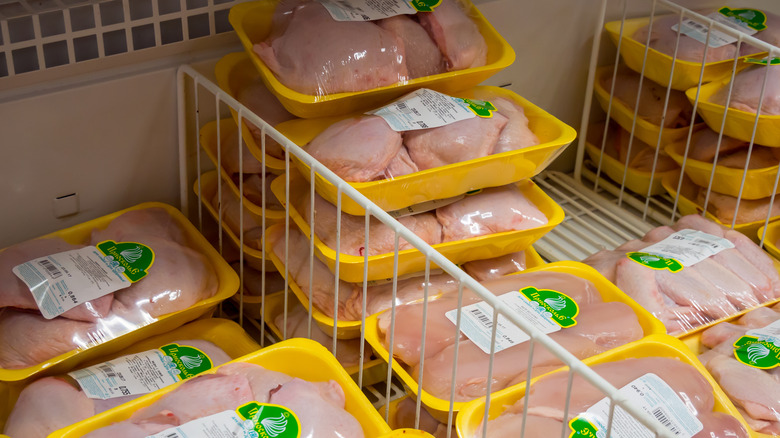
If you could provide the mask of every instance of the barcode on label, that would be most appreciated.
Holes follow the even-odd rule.
[[[425,122],[421,121],[416,121],[415,123],[422,128],[428,128],[428,126]]]
[[[483,313],[480,309],[476,308],[475,308],[470,311],[474,316],[476,316],[479,321],[488,328],[492,328],[493,323],[492,322],[488,316]]]
[[[52,263],[48,260],[40,260],[38,263],[40,266],[47,270],[54,280],[62,275],[61,271]]]
[[[164,437],[162,438],[182,438],[182,437],[178,432],[174,431],[174,432],[164,435]]]
[[[707,240],[701,239],[694,239],[692,244],[697,244],[703,246],[711,247],[716,248],[719,246],[718,244]]]
[[[658,407],[652,411],[652,415],[668,429],[676,435],[681,435],[681,430],[677,429],[668,417],[665,411],[660,407]]]
[[[113,368],[107,365],[103,364],[104,365],[99,365],[98,368],[109,378],[116,378],[116,374]]]

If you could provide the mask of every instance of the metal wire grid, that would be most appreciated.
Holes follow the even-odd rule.
[[[586,96],[584,105],[574,173],[574,179],[579,185],[592,187],[592,191],[603,193],[602,188],[616,198],[616,206],[623,207],[627,204],[639,213],[643,220],[651,219],[661,223],[670,223],[674,221],[684,178],[679,178],[676,189],[677,196],[651,196],[649,188],[647,193],[634,193],[626,189],[628,166],[624,166],[622,180],[618,182],[611,181],[603,176],[602,161],[590,164],[584,159],[585,146],[591,114],[592,100],[601,39],[595,37],[592,48]],[[743,44],[749,44],[767,52],[769,59],[780,55],[780,48],[736,30],[667,0],[651,0],[651,23],[657,16],[669,13],[678,15],[678,29],[685,18],[693,19],[707,26],[706,44],[708,44],[714,29],[737,39],[737,54]],[[745,165],[742,173],[734,216],[730,228],[735,227],[745,185],[750,158],[753,151],[758,122],[765,95],[769,69],[767,65],[759,97],[758,110],[755,117]],[[606,121],[611,117],[615,79],[620,61],[620,45],[623,39],[624,25],[630,0],[616,0],[614,4],[622,5],[621,26],[612,75],[612,86],[609,92],[609,103],[606,113]],[[723,136],[719,133],[717,147],[702,209],[703,216],[708,208]],[[651,31],[643,43],[645,47],[634,114],[639,112],[642,81],[651,79],[645,79]],[[685,170],[700,94],[697,90],[693,106],[693,115],[687,134],[682,166]],[[678,31],[664,103],[663,112],[667,111],[671,89],[671,83],[678,57],[680,31]],[[728,117],[734,77],[737,72],[738,63],[736,56],[731,66],[728,97],[725,103],[725,111],[720,128],[721,132]],[[650,182],[659,177],[656,172],[664,127],[661,125],[655,149]],[[780,166],[776,175],[767,213],[764,223],[764,230],[772,218],[771,212],[780,178]],[[608,0],[602,0],[602,14],[595,30],[595,35],[603,35]],[[635,137],[636,117],[634,119],[627,148],[627,156],[630,156]],[[607,139],[607,125],[605,124],[599,155],[603,157]],[[705,50],[698,83],[702,84],[707,54]],[[763,247],[765,234],[760,237],[760,243]]]
[[[197,142],[202,113],[214,112],[218,118],[228,107],[236,111],[238,120],[247,120],[262,130],[261,153],[265,155],[266,141],[269,137],[283,146],[287,153],[286,160],[285,189],[288,200],[290,187],[290,154],[311,168],[310,193],[314,193],[314,173],[319,174],[337,187],[337,212],[341,213],[341,201],[346,195],[365,209],[365,247],[369,248],[369,218],[374,217],[394,231],[395,239],[393,286],[393,302],[395,302],[398,283],[398,249],[399,241],[402,237],[425,256],[425,279],[430,277],[432,264],[437,265],[458,282],[459,303],[454,333],[460,332],[463,289],[468,287],[494,309],[491,351],[487,375],[487,394],[491,393],[497,317],[502,314],[530,336],[529,364],[539,343],[570,368],[568,393],[571,397],[573,375],[578,373],[612,400],[607,431],[611,431],[614,406],[620,406],[659,436],[672,437],[672,433],[663,427],[651,416],[632,404],[604,379],[538,329],[524,320],[485,288],[386,213],[328,169],[190,66],[184,65],[178,70],[180,174],[182,211],[191,211],[189,188],[206,165]],[[384,384],[384,401],[393,400],[392,387],[393,342],[396,304],[392,304],[389,352],[390,362]],[[360,371],[356,380],[360,387],[364,388],[362,366],[368,356],[365,350],[366,296],[368,281],[363,280]],[[285,248],[284,263],[285,291],[288,285],[290,208],[288,201],[285,206]],[[424,288],[424,304],[420,370],[418,384],[422,388],[427,317],[428,286]],[[455,376],[457,371],[458,349],[456,342],[449,401],[448,427],[454,425]],[[335,282],[334,313],[338,319],[339,272],[339,249],[337,243]],[[310,239],[308,256],[311,279],[314,259],[314,244]],[[311,288],[309,292],[308,325],[310,334],[313,320]],[[259,327],[261,338],[266,339],[263,318],[250,324]],[[239,297],[239,322],[244,324],[243,293]],[[418,395],[416,405],[416,426],[420,425],[421,399]],[[332,333],[333,341],[331,352],[337,353],[337,333],[334,325]],[[340,215],[337,215],[336,241],[340,242],[341,226]],[[217,167],[221,169],[221,142],[217,142]],[[203,209],[199,203],[197,210],[198,223],[203,224]],[[364,252],[364,279],[367,272],[368,251]],[[283,326],[286,326],[287,296],[285,294]],[[221,205],[223,193],[220,183],[218,187],[217,197]],[[239,196],[243,197],[244,190],[243,181],[239,179]],[[223,220],[221,210],[216,221],[221,230]],[[562,436],[568,435],[568,424],[563,424]],[[240,270],[241,286],[239,290],[243,292],[244,276]],[[490,408],[490,398],[488,394],[485,413]],[[243,215],[240,215],[239,229],[243,229]],[[239,260],[243,268],[244,255],[241,251]],[[265,229],[265,205],[263,205],[263,228]],[[217,246],[222,250],[222,232]],[[283,338],[287,338],[286,327],[282,327]],[[308,219],[310,224],[314,224],[313,212]],[[389,410],[384,410],[385,420],[389,419]],[[529,369],[526,383],[533,377]],[[239,153],[239,168],[244,161]],[[264,234],[261,245],[267,247]],[[239,130],[238,145],[243,141]],[[244,239],[242,234],[239,240],[243,248]],[[268,196],[263,187],[263,201]],[[379,393],[375,387],[367,392]],[[265,298],[265,282],[261,290]],[[641,227],[641,220],[633,222]],[[569,415],[567,406],[563,416]]]

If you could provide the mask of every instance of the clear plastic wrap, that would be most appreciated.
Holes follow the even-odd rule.
[[[93,245],[109,240],[116,242],[131,242],[149,247],[153,252],[153,261],[146,275],[135,283],[87,303],[83,303],[52,319],[45,319],[37,309],[17,310],[18,302],[0,310],[0,368],[7,372],[3,380],[14,380],[25,377],[65,361],[72,364],[78,363],[79,352],[104,344],[171,315],[173,324],[186,322],[234,292],[231,288],[237,287],[237,277],[211,247],[177,210],[163,204],[143,204],[136,207],[82,224],[44,237],[38,241],[62,239],[73,245]],[[32,260],[34,256],[16,249],[27,247],[31,242],[25,242],[16,247],[10,247],[1,253],[8,256],[3,269]],[[4,284],[26,286],[16,277],[3,277]],[[105,287],[107,283],[91,270],[87,270]],[[128,253],[126,260],[131,261],[137,255]],[[95,351],[111,352],[112,346]],[[47,257],[58,251],[45,251]],[[72,278],[70,272],[62,278]],[[156,333],[151,328],[146,335]],[[78,296],[79,289],[71,291]]]
[[[725,228],[698,215],[689,215],[683,217],[671,227],[664,226],[653,229],[640,240],[630,240],[612,251],[603,250],[582,261],[597,269],[628,295],[663,322],[670,334],[681,334],[776,299],[780,298],[780,276],[772,259],[746,236],[736,231]],[[701,254],[700,260],[682,264],[668,252],[657,252],[657,244],[663,241],[670,242],[666,239],[692,241],[691,247],[717,246],[717,252],[706,250]],[[703,233],[687,239],[680,239],[680,232],[695,230]],[[689,248],[677,250],[680,257],[697,252]],[[646,250],[652,245],[656,245],[653,249]]]

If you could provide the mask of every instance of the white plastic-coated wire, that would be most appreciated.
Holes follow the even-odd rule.
[[[465,273],[460,268],[434,249],[421,238],[410,231],[318,161],[232,97],[188,65],[184,65],[179,68],[181,80],[186,76],[197,78],[203,88],[214,94],[220,95],[220,99],[234,109],[242,109],[248,121],[265,130],[267,135],[278,142],[285,150],[288,156],[286,168],[289,171],[289,156],[293,155],[335,186],[338,190],[337,221],[337,241],[340,242],[340,231],[341,195],[346,195],[381,222],[395,232],[393,287],[393,303],[396,299],[398,275],[398,263],[399,241],[402,238],[421,253],[426,259],[435,264],[494,308],[494,316],[502,315],[529,335],[535,342],[548,350],[564,364],[581,375],[595,387],[637,419],[641,423],[660,436],[673,437],[672,433],[664,428],[653,418],[619,394],[618,390],[599,375],[585,365],[575,356],[512,310],[482,285]],[[389,364],[387,375],[387,398],[389,399],[393,357],[392,347],[394,342],[389,342]],[[289,229],[289,212],[290,204],[288,173],[285,190],[287,195],[285,224]],[[285,254],[285,278],[288,273],[289,255],[286,243]],[[390,331],[391,337],[394,331],[395,303],[393,305]],[[490,355],[489,369],[492,370],[494,354]],[[338,272],[339,260],[337,246],[336,270]],[[285,229],[286,238],[289,243],[289,230]],[[451,388],[451,393],[455,392],[454,379]],[[336,286],[338,294],[338,273],[336,274]],[[387,419],[389,408],[385,413]]]

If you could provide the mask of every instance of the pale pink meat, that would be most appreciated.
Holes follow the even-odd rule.
[[[538,138],[529,127],[529,121],[525,114],[525,110],[514,102],[506,98],[486,92],[475,93],[475,97],[488,101],[496,107],[497,111],[508,119],[507,123],[500,133],[496,144],[493,151],[494,154],[521,149],[539,144],[540,142]]]
[[[488,259],[476,260],[464,263],[461,267],[464,271],[475,279],[481,281],[500,277],[522,271],[526,268],[526,251],[521,251]]]
[[[371,22],[336,22],[323,6],[316,2],[307,2],[294,8],[288,22],[281,24],[283,30],[273,29],[271,39],[255,44],[253,50],[284,85],[300,93],[319,96],[344,92],[362,91],[393,84],[408,79],[403,42],[394,35]],[[274,27],[281,27],[278,22]]]
[[[335,173],[347,181],[356,182],[370,181],[382,176],[384,171],[401,151],[402,143],[401,134],[391,129],[389,125],[379,116],[362,116],[345,119],[329,126],[309,143],[306,148],[307,152]]]
[[[689,158],[700,161],[709,162],[713,162],[717,152],[719,159],[719,164],[721,164],[721,158],[731,153],[747,147],[749,143],[723,135],[719,146],[717,138],[721,135],[706,126],[692,134],[689,152]]]
[[[230,174],[237,173],[260,173],[264,171],[264,165],[253,156],[243,138],[239,147],[238,138],[238,130],[233,130],[219,143],[219,155],[221,159],[220,163],[223,169]],[[215,156],[217,153],[217,143],[213,145]],[[268,146],[266,150],[268,153]]]
[[[406,63],[409,74],[409,79],[413,79],[447,72],[445,62],[439,49],[423,27],[416,21],[405,15],[399,15],[376,21],[379,26],[395,35],[403,42],[406,59]]]
[[[780,69],[776,66],[767,66],[755,65],[737,73],[733,81],[731,96],[729,107],[754,114],[758,111],[760,97],[765,76],[768,75],[763,100],[761,104],[761,115],[780,115]],[[721,105],[725,105],[730,87],[725,86],[711,96],[710,102]]]
[[[8,417],[3,433],[11,437],[44,438],[52,432],[65,426],[87,418],[95,414],[94,401],[83,395],[78,387],[71,384],[62,379],[53,377],[45,377],[30,384],[21,392]],[[47,415],[39,415],[44,409]],[[50,410],[44,407],[51,406]]]
[[[673,15],[656,18],[652,23],[652,30],[649,25],[639,29],[631,37],[642,44],[647,43],[648,32],[650,32],[650,47],[672,57],[677,46],[677,58],[681,60],[701,63],[704,59],[705,45],[701,42],[682,33],[680,34],[678,43],[678,32],[671,27],[679,23],[679,16]],[[735,58],[736,50],[736,44],[731,43],[717,48],[710,47],[706,48],[706,63]],[[697,11],[705,16],[712,11]]]
[[[383,172],[382,176],[377,178],[378,179],[387,178],[385,179],[390,179],[413,173],[420,170],[412,160],[406,147],[402,145],[398,153],[390,162]]]
[[[508,122],[507,117],[495,112],[491,118],[474,117],[439,127],[426,129],[405,131],[403,135],[404,142],[414,163],[422,170],[433,168],[486,156],[493,153],[501,132]]]
[[[93,229],[90,240],[92,245],[109,239],[118,242],[131,240],[138,235],[149,235],[170,240],[183,245],[189,245],[185,232],[175,219],[163,208],[154,207],[132,210],[126,212],[112,220],[105,229]]]
[[[780,383],[768,373],[760,369],[744,365],[732,357],[720,355],[709,360],[706,364],[707,368],[733,402],[739,405],[753,418],[761,420],[780,421]]]
[[[485,66],[487,58],[487,46],[477,26],[466,14],[461,8],[456,0],[444,0],[431,12],[421,12],[417,14],[421,24],[436,43],[444,56],[448,71]]]
[[[270,125],[275,126],[283,122],[294,119],[296,117],[289,113],[272,93],[267,89],[262,80],[258,78],[247,84],[237,92],[236,99]],[[283,148],[273,139],[269,136],[266,136],[265,153],[272,157],[283,159],[285,155]],[[253,124],[248,122],[247,123],[258,150],[262,151],[262,130]],[[244,143],[242,150],[245,154],[244,163],[246,163],[248,149]],[[246,169],[244,173],[249,173]]]
[[[486,438],[499,438],[515,436],[520,432],[524,430],[524,436],[530,438],[560,436],[565,427],[566,432],[571,432],[567,425],[566,427],[561,421],[545,417],[533,415],[527,415],[524,423],[522,413],[505,413],[488,422],[487,433]],[[477,434],[473,438],[481,438],[482,423],[477,430]]]
[[[735,217],[736,212],[736,224],[745,224],[765,220],[769,213],[771,218],[780,215],[780,203],[777,199],[772,205],[770,214],[770,197],[755,200],[741,199],[739,203],[739,208],[737,211],[737,197],[726,195],[710,191],[709,199],[707,199],[707,210],[723,223],[730,224]],[[701,186],[697,191],[696,202],[701,205],[704,205],[707,189]],[[734,184],[738,186],[741,181],[734,181]]]
[[[367,286],[366,298],[366,315],[372,315],[391,308],[393,304],[400,305],[419,300],[424,299],[426,282],[423,276],[398,280],[394,299],[393,294],[393,282]],[[440,294],[450,292],[457,287],[457,282],[448,273],[429,276],[428,287],[428,297],[434,297]],[[354,293],[347,303],[347,315],[348,319],[360,320],[363,312],[363,285],[359,283],[354,285]]]
[[[221,216],[223,223],[238,236],[242,235],[248,231],[261,226],[261,221],[251,214],[248,210],[232,191],[225,186],[222,191],[221,205],[218,191],[211,200],[211,205]],[[241,221],[243,215],[243,224]]]
[[[478,193],[446,206],[436,209],[436,217],[442,225],[442,241],[453,241],[508,231],[522,230],[536,228],[547,224],[548,220],[544,214],[513,185],[485,189]]]
[[[272,392],[280,386],[285,384],[293,380],[289,375],[249,363],[241,362],[235,362],[220,368],[217,374],[227,376],[238,376],[246,378],[253,394],[254,400],[260,403],[268,403]]]
[[[265,205],[266,209],[284,210],[283,206],[272,192],[270,186],[275,177],[274,175],[270,174],[265,175],[265,179],[261,174],[250,174],[244,181],[244,197],[257,206],[261,206]],[[267,224],[271,221],[267,220]],[[265,190],[265,195],[262,194]]]

